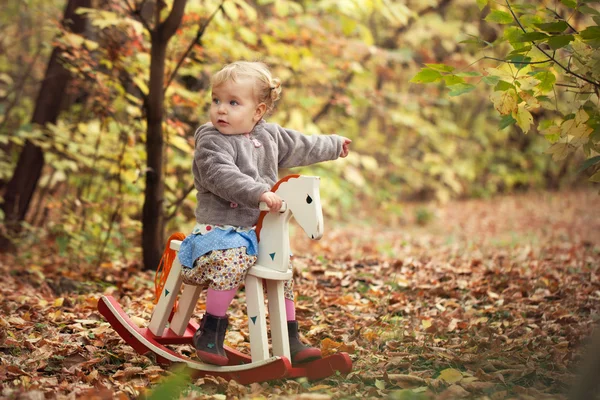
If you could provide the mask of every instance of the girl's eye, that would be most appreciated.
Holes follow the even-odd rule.
[[[219,100],[217,98],[213,98],[213,103],[218,104],[219,104]]]
[[[233,106],[240,104],[236,101],[234,100],[233,100],[229,102],[231,103],[230,104]]]

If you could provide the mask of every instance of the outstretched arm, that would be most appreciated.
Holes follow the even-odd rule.
[[[305,135],[299,132],[281,127],[275,124],[271,124],[270,129],[277,143],[278,149],[278,163],[280,167],[287,168],[309,165],[320,162],[336,159],[344,154],[343,148],[345,141],[350,140],[337,135]]]

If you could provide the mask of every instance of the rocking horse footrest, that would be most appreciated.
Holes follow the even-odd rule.
[[[248,270],[247,274],[259,278],[271,280],[278,280],[287,281],[293,277],[293,272],[289,269],[285,272],[276,271],[271,268],[269,268],[256,264]]]

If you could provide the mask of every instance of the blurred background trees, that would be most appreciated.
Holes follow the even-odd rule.
[[[9,244],[24,246],[41,239],[54,244],[75,263],[84,262],[99,265],[110,257],[142,261],[147,268],[155,267],[166,235],[177,230],[186,232],[193,226],[195,199],[190,171],[194,129],[208,119],[209,75],[227,63],[238,59],[263,60],[283,82],[283,96],[270,120],[308,133],[338,133],[353,139],[353,152],[349,158],[300,171],[323,176],[324,208],[331,218],[365,218],[377,214],[388,224],[403,222],[401,201],[481,197],[527,189],[556,188],[577,183],[581,178],[574,172],[586,157],[579,151],[551,160],[542,128],[562,127],[553,114],[554,125],[539,121],[550,118],[539,108],[525,107],[533,122],[526,136],[522,127],[497,112],[496,91],[513,94],[501,84],[501,75],[480,71],[481,48],[475,44],[488,44],[485,55],[501,60],[510,44],[522,57],[529,38],[508,34],[499,11],[508,13],[508,7],[490,10],[487,2],[467,0],[347,0],[343,1],[239,0],[158,1],[150,0],[25,0],[4,5],[0,20],[0,190],[4,201],[0,216]],[[595,14],[581,13],[580,4],[565,0],[540,2],[559,15],[580,32],[597,22]],[[58,112],[55,117],[35,118],[39,96],[46,96]],[[425,64],[428,71],[420,82],[439,82],[429,86],[411,82]],[[25,201],[26,189],[14,190],[16,181],[31,187],[29,200]],[[561,106],[570,102],[569,96],[555,96],[551,101]],[[27,163],[20,161],[32,146],[37,153]],[[598,106],[597,90],[591,90],[587,101]],[[554,37],[556,28],[535,28]],[[50,72],[52,62],[66,73]],[[523,102],[523,86],[513,88]],[[598,62],[597,45],[589,56]],[[522,112],[515,121],[530,118]],[[593,159],[592,147],[586,155]]]

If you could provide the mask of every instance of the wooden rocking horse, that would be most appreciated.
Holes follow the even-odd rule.
[[[147,328],[141,328],[134,324],[112,296],[102,296],[98,303],[99,311],[126,342],[140,354],[153,353],[160,364],[183,363],[190,369],[195,377],[210,375],[233,379],[242,384],[288,378],[306,377],[310,380],[322,379],[338,372],[346,374],[352,370],[352,363],[348,353],[338,353],[303,364],[291,366],[284,297],[284,282],[293,276],[288,262],[290,258],[289,223],[292,215],[310,238],[316,240],[322,237],[324,228],[319,189],[319,177],[291,175],[280,180],[272,189],[283,199],[283,205],[279,213],[269,213],[265,203],[261,203],[261,212],[256,230],[259,241],[258,259],[256,264],[248,271],[245,284],[251,355],[246,355],[225,346],[229,362],[227,366],[210,365],[181,355],[165,346],[171,344],[191,344],[193,335],[198,328],[198,323],[191,318],[202,287],[182,284],[181,267],[176,255],[182,240],[170,239],[168,246],[171,251],[165,253],[162,274],[162,284],[157,282],[157,302]],[[266,286],[271,332],[271,347],[273,355],[269,354],[264,293],[264,282]],[[183,285],[183,290],[175,307],[176,299]],[[161,273],[160,267],[157,276]]]

